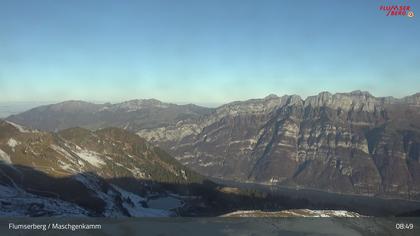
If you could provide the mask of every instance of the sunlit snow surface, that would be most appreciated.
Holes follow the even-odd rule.
[[[76,154],[82,159],[92,165],[96,167],[101,167],[101,166],[106,164],[99,155],[99,154],[96,153],[91,151],[82,149],[77,149],[79,150],[74,150],[75,155]]]
[[[341,210],[321,210],[299,209],[290,209],[292,210],[275,211],[271,212],[261,211],[249,210],[251,211],[237,211],[233,212],[223,215],[225,217],[359,217],[363,216],[357,213]]]

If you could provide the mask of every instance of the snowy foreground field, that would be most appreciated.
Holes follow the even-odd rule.
[[[290,209],[292,210],[287,210],[271,212],[263,211],[238,211],[230,213],[223,215],[223,217],[359,217],[363,216],[354,212],[339,210],[321,210],[299,209]]]

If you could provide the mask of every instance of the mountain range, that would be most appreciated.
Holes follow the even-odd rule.
[[[399,99],[391,97],[375,97],[367,92],[355,91],[348,93],[332,93],[324,92],[303,99],[296,95],[275,96],[271,95],[261,99],[254,99],[229,103],[216,108],[208,108],[192,105],[180,105],[165,103],[155,100],[136,100],[115,104],[96,104],[79,101],[71,101],[38,107],[22,113],[8,117],[8,121],[35,129],[61,133],[64,128],[81,127],[97,132],[106,127],[118,127],[135,133],[151,144],[158,146],[186,166],[203,175],[228,180],[314,189],[341,193],[420,200],[420,94],[416,94]]]
[[[209,113],[214,109],[197,106],[192,104],[183,105],[179,105],[168,103],[164,103],[154,99],[145,99],[143,100],[133,100],[116,104],[104,103],[106,104],[98,104],[81,101],[68,101],[56,104],[40,106],[17,115],[12,115],[7,119],[19,124],[23,124],[29,127],[46,131],[58,131],[64,129],[76,127],[82,127],[91,129],[95,129],[109,127],[119,127],[131,131],[137,131],[141,129],[162,127],[174,124],[180,121],[196,118]]]

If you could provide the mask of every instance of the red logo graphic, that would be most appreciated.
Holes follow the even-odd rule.
[[[382,11],[386,12],[386,16],[403,16],[414,17],[414,13],[411,8],[410,6],[404,5],[395,5],[389,6],[381,5],[379,8],[380,11]]]

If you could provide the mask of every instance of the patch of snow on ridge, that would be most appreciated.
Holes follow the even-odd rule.
[[[15,147],[21,143],[12,138],[10,138],[7,143],[9,147],[11,147],[14,153],[15,150]]]
[[[197,165],[204,167],[206,167],[216,165],[214,162],[210,162],[204,163],[201,162]]]
[[[184,179],[185,180],[189,179],[187,178],[185,170],[181,170],[182,176]]]
[[[12,164],[12,162],[9,155],[7,153],[0,149],[0,160],[1,160],[8,164]]]
[[[57,160],[59,161],[57,162],[63,170],[68,171],[74,173],[78,172],[70,165],[71,164],[66,163],[61,160]]]
[[[84,166],[84,163],[79,160],[74,156],[68,152],[68,151],[61,147],[54,144],[53,144],[49,146],[55,151],[65,158],[68,162],[72,164],[72,165],[69,164],[62,160],[59,160],[58,162],[63,170],[72,171],[76,171],[70,166],[78,166],[79,171],[81,167]]]
[[[18,145],[19,144],[21,143],[12,138],[10,138],[7,143],[9,146],[13,148],[14,147]]]
[[[74,152],[75,154],[85,161],[94,166],[99,168],[100,167],[106,164],[99,155],[98,153],[91,151],[83,149],[75,151]]]
[[[31,133],[33,132],[24,127],[15,123],[8,121],[6,121],[7,123],[13,126],[17,129],[20,131],[18,132],[25,133]]]
[[[50,147],[55,151],[59,153],[65,157],[65,158],[69,160],[73,160],[74,158],[70,153],[63,148],[54,144],[50,145]]]
[[[130,169],[126,168],[136,177],[144,178],[148,178],[151,176],[147,174],[140,169],[136,167],[133,167],[133,169]]]

